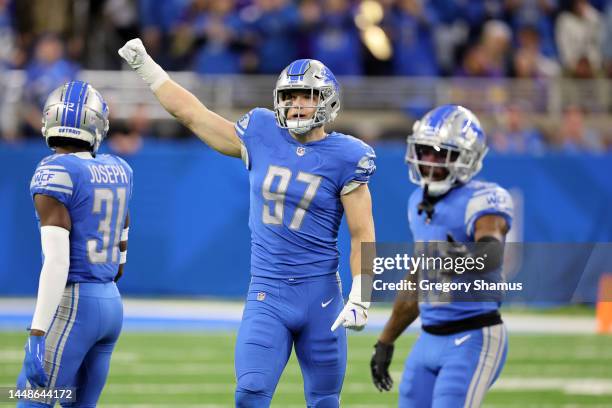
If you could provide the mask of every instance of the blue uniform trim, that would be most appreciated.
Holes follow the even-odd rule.
[[[304,75],[308,68],[311,61],[307,59],[298,60],[293,62],[289,67],[287,72],[288,76],[292,77],[291,80],[296,81],[301,81],[304,79]]]
[[[69,126],[76,127],[77,113],[82,95],[84,87],[84,83],[80,81],[75,81],[72,86],[65,103],[65,109],[67,112],[64,125]]]
[[[487,327],[482,329],[484,337],[486,337],[486,341],[487,340],[485,349],[484,354],[481,355],[481,361],[482,363],[478,375],[474,389],[477,389],[481,379],[482,373],[485,367],[485,359],[488,354],[490,345],[491,336],[490,335],[490,329],[491,328]],[[472,393],[468,406],[472,405],[475,393]]]
[[[501,338],[499,346],[494,362],[493,370],[492,371],[493,375],[488,385],[490,387],[496,377],[499,373],[498,372],[501,360],[504,352],[504,348],[506,343],[506,333],[505,326],[501,325]]]
[[[57,345],[61,344],[66,333],[67,328],[72,317],[72,314],[74,310],[74,287],[73,285],[71,292],[71,297],[72,295],[70,310],[68,319],[60,337]],[[49,379],[49,383],[51,383],[55,370],[57,366],[56,361],[57,363],[57,359],[59,352],[59,346],[55,351],[54,355],[52,371],[51,371]]]
[[[83,99],[84,95],[86,95],[88,87],[87,83],[83,82],[83,85],[79,94],[79,96],[77,104],[77,110],[76,117],[74,123],[74,127],[79,127],[80,120],[84,104],[83,103]]]
[[[446,108],[436,110],[433,115],[429,119],[429,123],[431,127],[437,130],[441,125],[445,123],[446,118],[454,111],[454,107],[448,106]]]

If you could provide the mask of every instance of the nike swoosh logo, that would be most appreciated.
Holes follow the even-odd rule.
[[[454,344],[457,346],[461,345],[463,343],[468,340],[471,336],[471,334],[468,334],[464,336],[459,338],[455,338],[454,340]]]
[[[331,299],[326,302],[322,302],[321,305],[322,308],[326,308],[333,300],[334,298],[332,297]]]

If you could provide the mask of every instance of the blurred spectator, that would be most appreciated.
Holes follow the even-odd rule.
[[[184,13],[186,9],[190,4],[192,0],[166,0],[162,1],[154,0],[138,0],[139,4],[141,33],[140,36],[150,55],[159,63],[163,66],[172,69],[170,57],[164,52],[168,49],[167,44],[169,40],[168,36],[171,30],[176,24]]]
[[[569,9],[559,15],[556,26],[556,39],[562,65],[571,76],[579,78],[593,78],[600,70],[602,65],[601,44],[602,29],[600,13],[585,0],[572,0]]]
[[[523,26],[518,33],[518,48],[515,52],[513,58],[513,70],[516,77],[523,78],[542,78],[555,77],[560,74],[560,68],[554,59],[546,57],[541,51],[538,31],[534,27],[528,26]]]
[[[148,113],[144,105],[138,105],[135,109],[127,123],[116,122],[111,119],[112,126],[110,132],[108,144],[108,148],[114,153],[122,156],[131,155],[137,152],[142,148],[144,137],[148,136],[150,131],[150,122]]]
[[[497,20],[491,20],[486,23],[484,27],[481,41],[484,55],[488,65],[487,69],[490,76],[504,76],[508,73],[510,48],[511,44],[512,34],[509,26],[504,22]]]
[[[532,126],[527,114],[528,111],[524,103],[511,103],[505,107],[498,119],[498,128],[492,133],[491,148],[496,151],[502,153],[517,153],[539,155],[544,152],[545,146],[542,135],[536,128]]]
[[[192,4],[185,19],[175,31],[175,35],[173,47],[173,57],[179,56],[190,50],[193,44],[198,45],[192,65],[195,72],[203,74],[235,74],[241,72],[241,53],[244,46],[243,38],[244,34],[243,29],[244,25],[235,9],[235,0],[196,0]]]
[[[62,43],[58,37],[52,34],[47,34],[39,39],[34,52],[34,60],[26,66],[26,83],[24,89],[24,100],[25,108],[22,112],[25,116],[26,125],[25,134],[36,134],[40,133],[41,123],[42,108],[47,97],[51,91],[62,84],[76,78],[78,71],[78,67],[64,58],[64,49]]]
[[[460,15],[463,21],[467,23],[469,31],[468,42],[474,42],[480,37],[486,21],[491,20],[500,20],[503,16],[503,6],[504,0],[480,0],[476,1],[464,0],[450,0],[457,2],[460,8]]]
[[[577,152],[581,151],[596,152],[601,152],[605,149],[598,132],[593,129],[587,127],[585,123],[585,113],[582,107],[575,105],[569,105],[564,109],[562,121],[559,131],[559,150],[566,152]]]
[[[68,38],[72,31],[74,23],[73,18],[74,14],[72,9],[76,6],[72,0],[30,0],[26,1],[15,1],[16,14],[20,20],[19,25],[21,30],[34,38],[47,33],[52,33],[63,37]]]
[[[376,12],[372,13],[372,6],[367,6],[367,2],[361,2],[355,14],[355,21],[363,21],[359,27],[360,33],[360,39],[363,45],[362,49],[363,67],[364,75],[381,76],[386,76],[393,75],[394,71],[394,43],[393,39],[396,25],[396,0],[377,0],[376,3],[370,3],[380,6],[381,17],[379,22],[375,16],[380,13]],[[381,32],[376,28],[380,28]]]
[[[468,27],[466,23],[462,18],[460,0],[431,0],[430,4],[435,11],[438,20],[437,24],[433,27],[436,50],[436,58],[438,62],[439,70],[443,75],[450,75],[456,70],[456,59],[459,49],[467,42],[468,34]]]
[[[455,75],[460,76],[482,77],[489,76],[489,72],[487,68],[487,62],[482,47],[478,44],[477,44],[467,50],[464,56],[461,67],[455,72]]]
[[[298,45],[300,58],[310,58],[313,54],[313,47],[320,28],[322,23],[322,6],[319,0],[304,0],[299,3],[298,9],[299,17],[299,43]]]
[[[435,11],[421,0],[398,0],[397,7],[397,12],[395,16],[394,37],[395,48],[394,53],[394,71],[395,75],[416,76],[436,76],[438,72],[432,29],[436,22]]]
[[[86,55],[82,62],[85,67],[93,69],[117,70],[122,68],[122,60],[116,58],[117,51],[126,41],[139,36],[138,13],[135,2],[131,0],[108,0],[101,4],[95,3],[89,11],[89,23],[80,22],[81,28],[76,31],[88,33],[79,38],[80,43],[74,46],[86,46]],[[75,53],[68,51],[69,55]]]
[[[535,30],[538,37],[539,49],[544,56],[551,58],[556,58],[557,56],[554,33],[554,18],[558,8],[557,0],[505,0],[505,6],[510,24],[514,32],[520,32],[522,27],[529,27]]]
[[[462,67],[457,73],[461,75],[487,77],[506,77],[509,71],[510,59],[511,31],[507,24],[501,21],[495,20],[490,20],[485,25],[480,42],[469,49],[464,58]]]
[[[321,18],[320,23],[314,26],[312,39],[312,58],[322,61],[336,75],[361,75],[363,68],[361,53],[361,45],[358,33],[351,10],[351,4],[349,0],[327,0]]]
[[[11,140],[16,139],[16,133],[15,116],[13,105],[9,103],[8,99],[11,95],[6,90],[8,86],[7,79],[6,70],[14,64],[15,46],[14,42],[15,38],[12,18],[9,0],[0,0],[0,139]]]
[[[0,69],[10,67],[13,63],[14,52],[15,52],[14,46],[15,38],[13,24],[10,7],[10,0],[0,0]]]
[[[605,20],[605,30],[603,44],[603,54],[606,71],[609,78],[612,78],[612,0],[608,5],[606,9]]]
[[[298,58],[298,42],[297,35],[300,22],[300,16],[298,8],[289,0],[255,0],[254,5],[246,8],[241,12],[241,16],[248,25],[248,28],[256,38],[256,49],[258,64],[258,72],[277,75],[292,61]]]
[[[191,64],[194,50],[198,41],[198,37],[203,37],[204,33],[197,33],[196,21],[201,24],[201,20],[205,17],[208,11],[209,0],[191,0],[189,4],[182,10],[180,17],[171,23],[170,33],[170,37],[169,57],[172,61],[172,65],[184,67]]]

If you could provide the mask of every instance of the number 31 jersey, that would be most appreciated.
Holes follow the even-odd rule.
[[[251,232],[251,272],[253,276],[277,278],[298,278],[323,275],[337,272],[339,257],[337,246],[338,229],[344,212],[340,197],[360,185],[368,182],[375,169],[373,148],[351,136],[333,132],[320,140],[303,144],[294,139],[287,130],[278,127],[273,112],[267,109],[255,108],[236,123],[235,129],[243,144],[242,158],[250,172],[250,204],[249,225]]]
[[[72,225],[70,233],[70,262],[68,282],[111,282],[118,271],[119,261],[119,244],[132,194],[133,173],[131,167],[122,159],[112,155],[102,154],[94,157],[87,152],[73,154],[57,154],[46,157],[38,165],[30,185],[31,195],[41,194],[53,197],[64,205],[69,213]],[[35,218],[40,222],[38,213]]]

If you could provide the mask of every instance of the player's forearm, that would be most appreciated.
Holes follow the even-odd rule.
[[[193,94],[171,79],[168,79],[159,86],[154,92],[156,97],[164,109],[185,126],[190,127],[194,123],[197,110],[206,110],[206,108]]]
[[[368,232],[352,237],[351,242],[350,265],[353,282],[352,289],[348,299],[360,302],[367,302],[368,306],[371,299],[372,284],[373,276],[372,269],[362,264],[362,243],[367,242],[372,242],[374,239],[373,227],[372,232],[368,234]]]
[[[419,314],[418,303],[415,301],[407,301],[398,297],[394,304],[392,313],[383,330],[379,338],[382,343],[389,344],[393,344],[395,341],[410,324],[415,321]]]
[[[170,79],[169,75],[148,55],[145,48],[140,39],[131,39],[117,53],[131,66],[155,94],[162,106],[182,123],[191,129],[195,134],[212,148],[224,154],[236,157],[241,157],[241,143],[234,131],[234,125],[230,122],[206,108],[193,94]]]
[[[367,273],[366,268],[362,268],[362,240],[358,238],[352,238],[351,241],[350,264],[351,272],[353,278],[363,273]],[[370,270],[370,275],[372,274]]]
[[[351,245],[350,262],[351,272],[353,277],[363,274],[367,274],[372,276],[372,265],[366,265],[362,263],[362,244],[373,244],[375,241],[375,229],[372,214],[370,209],[369,214],[365,211],[360,212],[365,215],[356,227],[355,224],[351,230]]]
[[[58,307],[65,289],[70,263],[70,254],[69,231],[63,228],[55,226],[43,226],[41,229],[41,240],[43,252],[45,259],[41,271],[36,306],[31,326],[34,335],[47,331],[54,315]]]
[[[171,79],[169,79],[153,92],[164,109],[192,131],[196,136],[209,146],[220,153],[234,157],[240,157],[240,142],[235,133],[233,124],[214,112],[210,110],[198,99],[190,92]]]

